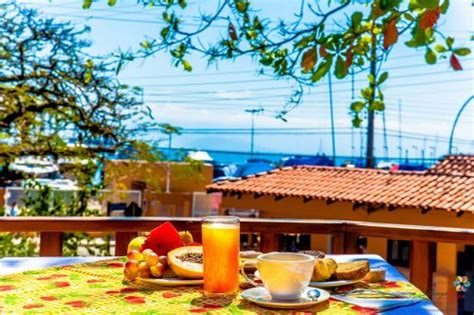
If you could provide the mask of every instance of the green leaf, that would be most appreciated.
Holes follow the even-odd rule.
[[[449,37],[446,39],[446,43],[449,49],[452,49],[452,46],[454,42],[454,38],[453,37]]]
[[[404,14],[403,12],[403,17],[408,21],[413,22],[411,21],[415,21],[415,19],[412,15],[407,12],[405,12]]]
[[[169,27],[166,27],[162,29],[160,33],[160,34],[162,38],[166,38],[168,34],[170,29]]]
[[[362,12],[356,11],[358,12],[354,12],[351,17],[352,27],[353,29],[357,31],[360,27],[360,26],[363,16]]]
[[[147,49],[151,49],[151,47],[152,47],[150,42],[147,40],[146,40],[142,42],[141,41],[140,45],[142,48]]]
[[[90,71],[86,71],[84,75],[84,83],[89,84],[87,83],[91,82],[92,78],[92,72]]]
[[[115,6],[117,2],[117,0],[108,0],[108,5],[111,6]]]
[[[468,48],[462,47],[464,48],[460,48],[454,49],[453,53],[454,52],[457,55],[461,56],[465,56],[471,53],[471,50]]]
[[[385,106],[384,102],[377,100],[375,100],[371,105],[369,108],[369,110],[382,111],[385,109]]]
[[[186,0],[178,0],[178,5],[183,9],[185,9],[187,5],[187,4]]]
[[[445,14],[447,11],[449,7],[449,0],[444,0],[440,7],[440,12],[443,14]]]
[[[352,124],[355,128],[359,128],[361,125],[362,121],[357,114],[352,120]]]
[[[439,5],[439,0],[417,0],[417,4],[418,3],[420,7],[428,9],[436,9]]]
[[[425,61],[429,64],[435,64],[437,60],[437,58],[436,54],[432,49],[428,48],[426,51],[425,56]]]
[[[361,94],[364,99],[370,100],[372,97],[372,93],[373,91],[371,87],[366,87],[361,90]]]
[[[314,35],[309,35],[311,36],[306,36],[302,38],[302,39],[295,43],[295,48],[303,48],[307,46],[308,46],[308,44],[314,40]]]
[[[409,10],[412,11],[416,10],[416,9],[420,8],[420,6],[417,0],[410,0],[409,5]]]
[[[271,56],[267,56],[260,59],[260,63],[266,66],[270,66],[273,62],[273,58],[269,57]]]
[[[329,71],[332,64],[332,57],[331,55],[327,55],[327,57],[319,64],[317,69],[311,77],[311,81],[313,82],[317,82],[318,81],[327,74],[328,70]]]
[[[249,3],[247,2],[249,1],[237,1],[236,3],[236,7],[239,12],[242,13],[246,12],[248,8]]]
[[[368,75],[368,80],[370,84],[375,85],[375,77],[371,74]]]
[[[366,103],[361,101],[357,101],[352,103],[351,104],[350,109],[355,112],[359,112],[363,110],[365,106]]]
[[[448,51],[448,49],[444,46],[441,44],[437,44],[434,48],[436,52],[442,53]]]
[[[377,84],[380,85],[385,82],[388,78],[389,75],[388,72],[383,72],[379,77]]]
[[[83,3],[82,8],[84,9],[88,9],[90,8],[92,4],[92,0],[84,0]]]
[[[336,78],[340,79],[344,78],[347,74],[347,68],[344,59],[340,56],[338,56],[336,62],[335,70],[335,74]]]
[[[185,71],[190,72],[192,72],[192,65],[186,60],[182,60],[182,64]]]
[[[378,88],[378,89],[377,93],[378,91],[378,96],[379,100],[384,101],[384,96],[380,88]]]

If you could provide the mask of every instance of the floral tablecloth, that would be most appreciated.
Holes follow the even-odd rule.
[[[0,276],[0,314],[50,314],[54,313],[69,314],[171,314],[194,313],[225,314],[249,314],[256,313],[274,314],[283,312],[259,307],[249,302],[242,300],[238,294],[234,299],[210,299],[202,296],[202,287],[163,287],[138,284],[127,285],[122,283],[123,258],[55,267]],[[321,314],[372,314],[374,310],[356,306],[331,299],[315,307],[299,311],[293,311],[288,313],[296,314],[301,313],[308,314],[317,312]],[[379,290],[413,292],[422,299],[427,299],[421,292],[408,282],[402,281],[387,281],[377,284],[370,284],[360,283],[356,286],[370,287]],[[339,290],[350,289],[346,287]]]

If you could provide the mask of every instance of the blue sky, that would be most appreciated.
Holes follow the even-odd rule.
[[[191,56],[194,70],[190,75],[172,66],[167,55],[161,54],[145,60],[131,63],[119,76],[126,83],[144,87],[146,103],[151,106],[157,120],[186,128],[249,128],[251,117],[244,109],[263,107],[265,112],[256,118],[256,128],[278,128],[282,131],[273,135],[258,133],[255,139],[256,151],[273,152],[316,153],[321,152],[330,153],[331,141],[327,132],[330,126],[327,80],[323,80],[315,86],[307,89],[302,104],[287,116],[287,123],[274,118],[276,111],[284,106],[286,96],[291,93],[292,82],[256,75],[256,63],[248,58],[222,62],[217,67],[206,68],[207,61],[200,56]],[[403,37],[393,50],[389,61],[383,66],[391,72],[385,88],[387,143],[389,156],[399,156],[397,132],[399,128],[398,103],[402,104],[401,128],[405,137],[402,143],[403,151],[408,150],[410,157],[418,156],[424,147],[427,157],[446,153],[449,134],[456,113],[462,104],[474,92],[474,54],[460,59],[465,71],[453,72],[445,61],[432,66],[424,63],[424,52],[406,48]],[[22,2],[58,19],[72,21],[79,25],[88,24],[91,28],[92,52],[99,54],[109,53],[120,48],[124,49],[136,47],[147,37],[157,37],[161,27],[156,22],[157,9],[144,8],[133,1],[118,1],[117,7],[109,8],[103,3],[95,3],[91,10],[81,10],[82,1],[64,0],[31,0]],[[348,109],[352,95],[350,79],[339,81],[333,78],[333,94],[335,110],[336,146],[338,155],[360,154],[360,130],[352,133]],[[474,31],[474,8],[469,0],[452,0],[449,12],[440,22],[442,32],[456,37],[456,43],[473,49],[473,42],[468,40]],[[249,150],[249,136],[245,134],[233,135],[187,133],[173,139],[173,146],[240,151]],[[456,151],[474,154],[474,102],[465,111],[456,130],[456,138],[468,140],[456,143]],[[300,1],[267,0],[257,2],[262,14],[272,18],[290,19],[298,7]],[[212,12],[215,1],[191,0],[191,8],[185,14],[189,22],[201,11]],[[376,118],[376,155],[384,156],[383,118],[379,113]],[[355,76],[355,94],[365,83],[366,73]],[[295,128],[313,128],[311,134],[296,134]],[[225,24],[213,30],[215,35],[226,32]],[[159,139],[158,135],[150,135],[150,141]]]

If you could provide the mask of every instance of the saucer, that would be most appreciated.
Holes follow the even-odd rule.
[[[309,283],[309,286],[321,288],[331,288],[343,286],[353,284],[361,281],[363,279],[359,279],[357,280],[343,280],[331,281],[313,282],[313,281]]]
[[[246,290],[241,293],[242,298],[249,301],[264,307],[276,309],[294,309],[307,308],[326,301],[329,299],[330,295],[327,291],[321,289],[313,288],[307,288],[302,295],[298,300],[292,300],[288,301],[278,300],[273,299],[268,292],[264,287],[255,287]]]
[[[323,281],[319,282],[311,281],[308,285],[312,287],[323,288],[331,288],[343,286],[353,284],[362,281],[362,279],[358,279],[356,280],[345,280],[327,281]],[[259,270],[255,271],[254,276],[259,279],[261,280]]]

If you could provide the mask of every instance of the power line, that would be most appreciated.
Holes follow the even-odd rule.
[[[205,102],[223,102],[229,100],[240,101],[244,100],[267,99],[278,99],[288,97],[288,94],[278,94],[274,95],[265,95],[242,97],[226,97],[202,98],[197,98],[184,100],[176,99],[170,100],[166,100],[166,103],[180,103],[193,101],[194,102],[204,101]],[[433,81],[429,81],[414,83],[396,84],[394,85],[388,83],[384,90],[388,90],[401,87],[405,87],[422,86],[438,84],[450,84],[469,81],[473,80],[470,78],[466,78],[462,79],[451,80],[446,83],[446,80]],[[352,91],[349,89],[342,89],[334,91],[334,93],[346,93]],[[321,91],[319,92],[312,93],[308,95],[318,95],[322,94],[326,95],[328,93]],[[154,93],[145,94],[149,96],[161,97],[162,95]],[[185,97],[185,95],[181,96],[179,97]]]
[[[243,92],[252,91],[250,92],[259,91],[266,91],[281,90],[283,87],[264,87],[260,88],[253,88],[232,90],[220,91],[216,90],[212,91],[207,90],[205,91],[177,91],[179,94],[179,96],[188,95],[203,95],[221,93],[228,93]],[[412,77],[429,76],[442,74],[446,74],[446,70],[441,72],[434,72],[424,73],[412,74],[397,76],[392,77],[391,80],[407,78],[408,77]],[[147,93],[147,95],[156,96],[172,96],[176,95],[176,92],[171,92],[169,93]],[[273,80],[258,80],[254,81],[249,82],[262,82],[275,81]],[[347,82],[337,82],[332,84],[335,85],[347,84]],[[365,82],[365,79],[353,80],[356,82]],[[474,68],[469,68],[464,71],[470,71],[474,69]],[[240,81],[228,81],[235,84]],[[198,83],[203,85],[206,83]],[[222,82],[217,84],[224,84]],[[169,86],[168,84],[164,86]]]

